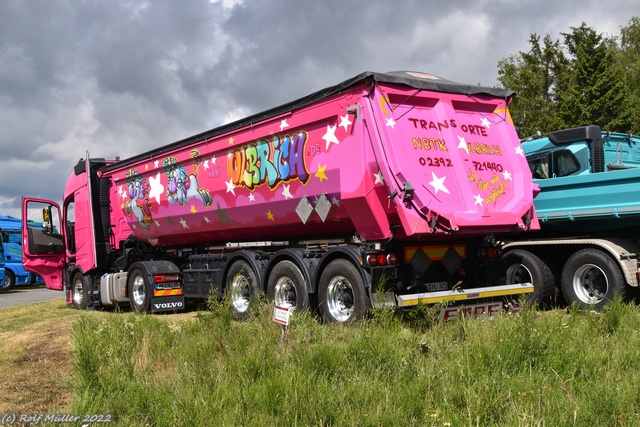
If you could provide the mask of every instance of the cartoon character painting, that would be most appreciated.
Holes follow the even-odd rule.
[[[166,191],[167,200],[172,203],[178,203],[182,206],[192,198],[201,200],[205,207],[211,206],[213,199],[208,189],[203,188],[199,188],[197,176],[199,166],[202,160],[197,149],[191,150],[191,157],[193,160],[194,170],[194,174],[188,174],[185,167],[179,163],[172,157],[163,158],[163,167],[168,178],[167,183],[167,193]]]
[[[147,231],[153,222],[151,211],[151,203],[148,197],[148,189],[149,191],[147,180],[140,175],[135,169],[131,169],[125,174],[128,191],[128,195],[130,199],[125,206],[127,214],[132,215],[137,219],[139,224]]]

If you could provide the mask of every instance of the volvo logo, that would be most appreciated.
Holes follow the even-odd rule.
[[[183,302],[170,302],[166,303],[154,304],[155,308],[158,309],[177,308],[182,308],[183,306]]]

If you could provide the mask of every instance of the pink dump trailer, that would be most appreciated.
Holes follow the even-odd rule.
[[[85,159],[75,166],[64,191],[62,207],[48,200],[24,199],[24,217],[52,223],[51,232],[24,230],[26,265],[43,276],[48,287],[66,290],[68,302],[80,307],[129,303],[137,311],[164,311],[184,308],[185,300],[227,295],[234,309],[242,317],[259,292],[265,292],[278,306],[317,309],[327,321],[348,321],[362,317],[370,304],[380,302],[402,307],[445,301],[462,302],[480,315],[502,309],[502,299],[533,291],[529,283],[506,284],[500,260],[500,236],[539,228],[533,205],[532,178],[508,111],[511,91],[459,84],[423,72],[366,73],[292,102],[124,160]]]

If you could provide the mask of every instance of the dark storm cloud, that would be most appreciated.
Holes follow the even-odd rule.
[[[557,37],[583,21],[601,32],[617,35],[621,26],[640,13],[634,0],[613,0],[604,7],[594,0],[524,2],[509,0],[444,2],[415,0],[381,0],[370,2],[335,0],[304,2],[293,0],[229,0],[212,2],[205,0],[101,0],[5,0],[0,3],[0,147],[3,161],[0,183],[0,214],[19,215],[19,204],[22,194],[59,200],[65,182],[74,164],[88,153],[94,157],[127,157],[183,138],[231,120],[287,102],[365,71],[384,71],[409,69],[429,72],[465,83],[497,86],[497,61],[527,48],[530,33]]]

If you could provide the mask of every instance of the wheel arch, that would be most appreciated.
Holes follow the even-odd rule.
[[[320,278],[324,269],[328,266],[330,262],[336,259],[344,259],[352,263],[360,275],[364,283],[365,291],[370,293],[371,281],[371,275],[364,269],[363,269],[360,263],[361,255],[358,247],[352,246],[342,246],[329,249],[322,257],[319,262],[317,267],[313,285],[314,293],[318,288]]]
[[[268,276],[265,270],[268,260],[263,252],[248,250],[243,250],[231,254],[227,259],[223,270],[222,281],[223,291],[226,286],[228,273],[232,265],[236,262],[240,260],[247,262],[254,272],[255,273],[260,292],[266,292],[266,279]]]
[[[286,260],[291,262],[299,269],[307,283],[307,289],[309,294],[313,294],[315,291],[315,283],[318,270],[319,259],[315,257],[306,257],[305,255],[308,251],[298,248],[286,248],[278,251],[272,255],[265,270],[264,279],[264,288],[266,288],[270,274],[274,267],[279,263]]]

